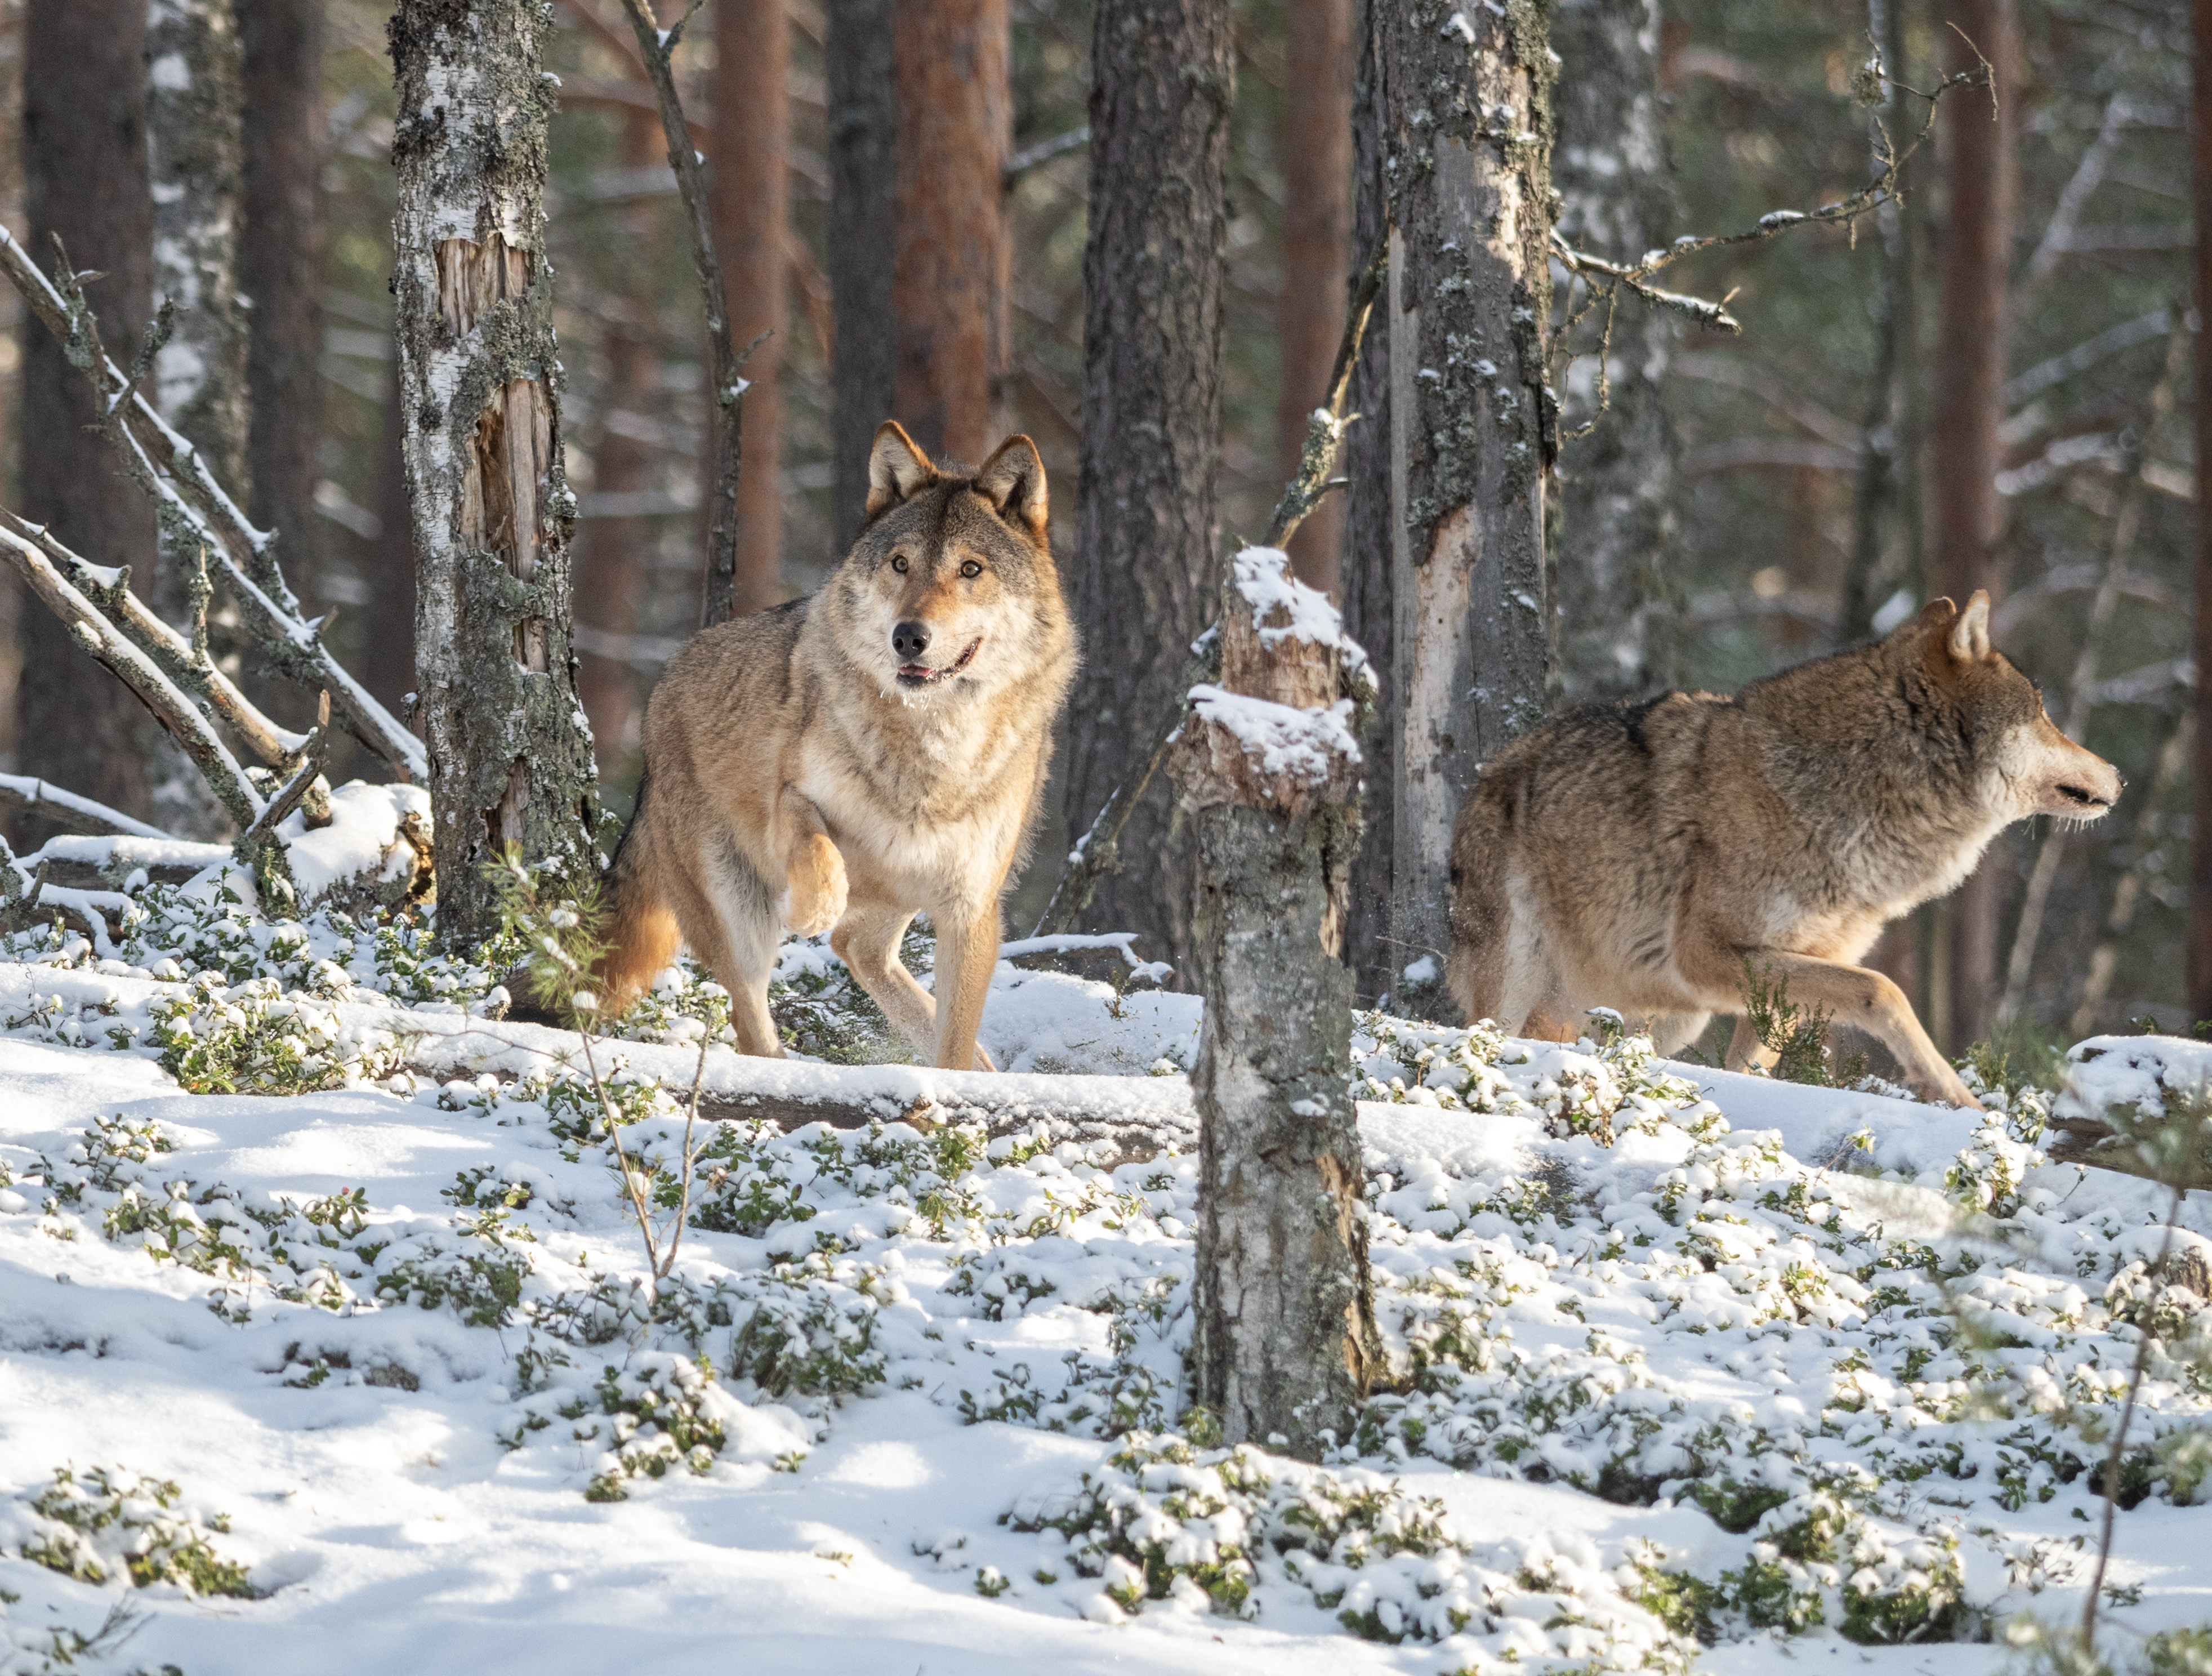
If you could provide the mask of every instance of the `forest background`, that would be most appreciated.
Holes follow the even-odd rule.
[[[1958,575],[1958,508],[1987,506],[1996,640],[2042,681],[2053,717],[2120,767],[2131,789],[2112,818],[2063,838],[2039,823],[2008,832],[1965,896],[1895,926],[1877,955],[1952,1051],[1994,1031],[2048,1044],[2148,1018],[2186,1033],[2192,695],[2191,15],[2173,2],[1560,0],[1551,18],[1561,73],[1553,171],[1569,241],[1612,257],[1840,199],[1870,179],[1870,122],[1853,80],[1877,40],[1898,82],[1928,88],[1968,33],[1997,64],[2001,112],[1948,117],[1903,172],[1904,200],[1857,222],[1709,252],[1669,271],[1669,285],[1727,301],[1740,336],[1622,306],[1611,356],[1611,412],[1562,452],[1551,513],[1562,702],[1695,685],[1723,689],[1887,628]],[[710,181],[738,345],[768,331],[747,367],[738,588],[741,610],[808,592],[828,573],[858,517],[835,371],[884,346],[855,285],[915,174],[854,151],[889,88],[912,100],[981,100],[1004,168],[992,303],[1006,330],[981,370],[991,428],[1033,435],[1052,473],[1056,545],[1072,577],[1091,533],[1080,502],[1093,15],[1082,0],[932,5],[925,28],[879,1],[709,0],[676,62]],[[393,91],[385,9],[365,0],[261,0],[238,9],[247,121],[243,152],[205,165],[242,183],[237,271],[252,307],[218,319],[255,418],[238,432],[258,519],[283,529],[287,574],[349,665],[395,711],[414,687],[412,568],[392,333]],[[568,477],[579,494],[574,637],[608,809],[621,816],[635,792],[639,718],[657,671],[698,621],[708,400],[698,293],[653,100],[616,0],[560,0],[548,196]],[[1247,0],[1232,7],[1216,546],[1259,537],[1324,388],[1356,270],[1353,112],[1361,22],[1352,0]],[[88,744],[85,692],[113,687],[13,585],[0,592],[0,750],[8,763],[186,830],[206,819],[188,773],[101,768]],[[156,0],[150,46],[116,43],[143,4],[0,7],[0,220],[22,229],[38,184],[24,146],[84,106],[56,73],[25,83],[35,14],[67,13],[87,70],[126,49],[159,70],[163,21],[228,8]],[[23,440],[64,422],[14,295],[0,347],[0,493],[30,516],[70,521],[27,478]],[[1091,912],[1177,956],[1188,929],[1164,872],[1138,862]],[[1062,750],[1048,824],[1007,916],[1024,931],[1049,894],[1071,831]],[[88,439],[100,476],[67,491],[122,507],[110,542],[76,541],[103,563],[153,542]],[[1334,506],[1302,531],[1294,553],[1308,579],[1334,586],[1346,529]],[[1364,997],[1393,986],[1402,953],[1373,933],[1358,948]],[[1585,355],[1562,379],[1567,428],[1592,417],[1596,362]],[[1593,568],[1591,532],[1626,505],[1635,527],[1607,538],[1627,568]],[[1080,724],[1136,735],[1150,722],[1097,701]],[[152,295],[160,295],[164,191],[155,183]],[[1916,131],[1925,105],[1896,94],[1892,127]],[[299,694],[273,692],[282,720],[306,725]],[[1164,810],[1134,841],[1170,847]],[[1995,194],[1961,199],[1962,161]],[[111,348],[137,336],[125,304]]]

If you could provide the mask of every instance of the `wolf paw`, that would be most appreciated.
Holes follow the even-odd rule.
[[[784,922],[792,932],[803,936],[817,935],[830,929],[844,915],[848,899],[848,882],[841,855],[827,837],[817,833],[810,836],[787,866]]]

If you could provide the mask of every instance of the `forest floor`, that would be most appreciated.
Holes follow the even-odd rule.
[[[490,976],[436,961],[405,928],[267,921],[206,882],[137,892],[143,916],[103,950],[67,933],[17,933],[0,971],[0,1670],[744,1672],[1696,1670],[2006,1668],[2008,1626],[2077,1618],[2097,1548],[2100,1475],[2142,1334],[2152,1342],[2119,1476],[2123,1511],[2105,1588],[2118,1648],[2212,1619],[2212,1388],[2202,1356],[2212,1199],[2192,1194],[2169,1237],[2164,1192],[2129,1175],[2045,1162],[2035,1144],[2052,1108],[2151,1108],[2209,1069],[2204,1050],[2166,1038],[2105,1038],[2075,1050],[2063,1090],[1993,1092],[1990,1115],[1664,1062],[1633,1036],[1557,1048],[1363,1015],[1354,1045],[1377,1315],[1401,1379],[1322,1466],[1223,1448],[1177,1393],[1196,1214],[1188,1085],[1200,1004],[1085,977],[1001,966],[984,1031],[1000,1065],[1157,1116],[1151,1145],[1086,1140],[1064,1123],[909,1125],[917,1090],[957,1103],[982,1078],[795,1062],[781,1087],[886,1104],[866,1127],[705,1123],[688,1230],[657,1287],[620,1171],[627,1163],[672,1234],[693,1046],[717,1021],[713,987],[677,974],[631,1026],[651,1041],[594,1048],[617,1119],[523,1027],[474,1023]],[[893,1054],[824,950],[794,944],[777,981],[778,1015],[803,1048],[848,1062]]]

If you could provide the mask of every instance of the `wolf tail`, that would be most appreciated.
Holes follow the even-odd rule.
[[[678,925],[664,886],[646,786],[641,783],[636,811],[621,841],[603,883],[603,903],[608,914],[605,932],[608,948],[596,971],[608,1017],[626,1009],[674,959],[680,939]]]

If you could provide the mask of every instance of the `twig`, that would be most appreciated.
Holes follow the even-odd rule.
[[[181,541],[197,540],[215,556],[271,669],[311,690],[329,689],[349,731],[404,780],[428,780],[427,749],[342,666],[322,640],[318,625],[302,620],[276,566],[274,533],[256,529],[214,477],[197,449],[162,418],[142,393],[132,392],[120,411],[121,422],[110,431],[129,476],[155,501],[161,522]],[[96,320],[82,301],[76,274],[64,272],[69,296],[40,270],[19,241],[0,227],[0,266],[29,307],[91,381],[101,403],[129,387],[129,380],[100,347]]]
[[[1091,137],[1091,128],[1086,124],[1024,148],[1009,157],[1003,167],[1003,185],[1010,191],[1022,174],[1069,152],[1087,145]]]
[[[737,534],[736,503],[741,465],[741,402],[748,383],[740,373],[743,361],[733,343],[725,286],[714,242],[700,159],[691,144],[672,63],[684,28],[703,0],[695,0],[681,19],[665,33],[657,27],[649,0],[623,0],[660,115],[669,156],[690,234],[693,263],[702,297],[714,385],[715,463],[709,497],[709,533],[702,597],[701,627],[711,627],[728,619],[735,606]]]
[[[329,741],[330,696],[326,691],[319,697],[318,722],[307,738],[298,767],[289,780],[270,799],[253,823],[238,840],[241,847],[256,842],[263,833],[271,833],[301,803],[322,773],[327,757]]]
[[[1344,414],[1351,377],[1388,265],[1387,234],[1356,280],[1351,296],[1348,317],[1330,378],[1327,404],[1309,416],[1298,468],[1275,507],[1262,544],[1280,548],[1338,482],[1328,477],[1346,430],[1362,416]]]

